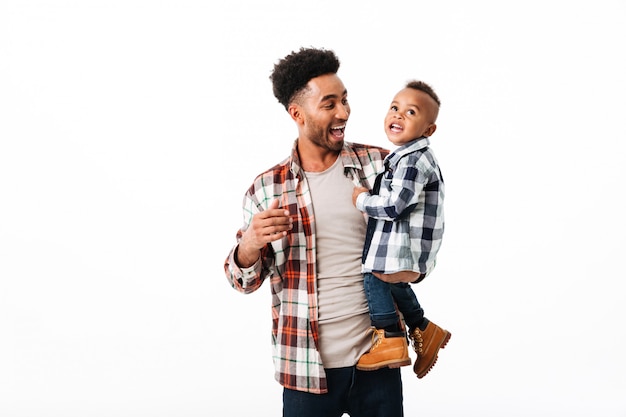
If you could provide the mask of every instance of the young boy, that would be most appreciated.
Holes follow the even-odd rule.
[[[364,284],[374,330],[372,347],[357,363],[357,369],[367,370],[410,365],[406,338],[391,337],[403,331],[396,307],[400,310],[409,329],[409,337],[417,354],[414,370],[418,378],[424,377],[435,364],[439,349],[445,347],[452,334],[427,319],[408,281],[421,282],[434,268],[444,229],[443,205],[444,183],[436,158],[429,148],[429,137],[435,132],[440,100],[429,85],[420,81],[411,81],[395,95],[385,119],[385,131],[388,138],[398,148],[384,159],[385,171],[379,175],[371,193],[365,187],[355,187],[352,201],[358,209],[368,215],[368,228],[363,257]],[[385,277],[386,282],[377,277]]]

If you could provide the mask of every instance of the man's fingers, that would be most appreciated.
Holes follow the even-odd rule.
[[[270,204],[268,208],[269,209],[277,209],[280,205],[280,199],[276,198]]]
[[[286,232],[292,228],[292,222],[293,222],[288,210],[280,208],[280,199],[275,199],[270,204],[267,209],[259,213],[255,216],[257,220],[254,225],[260,235],[265,237],[269,236],[271,241],[275,240],[286,234]]]
[[[292,218],[283,214],[281,215],[275,216],[265,219],[264,226],[265,232],[268,234],[273,234],[285,232],[292,228]]]
[[[260,218],[266,219],[277,218],[289,218],[289,211],[281,208],[280,207],[281,200],[277,198],[272,200],[270,204],[267,209],[257,214]]]

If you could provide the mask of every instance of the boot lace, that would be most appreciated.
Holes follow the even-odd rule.
[[[378,329],[374,327],[372,327],[367,331],[372,333],[372,346],[370,350],[370,351],[375,349],[381,344],[384,337],[384,329]]]
[[[423,338],[419,328],[416,328],[411,332],[410,336],[413,348],[419,357],[422,355],[423,351]]]

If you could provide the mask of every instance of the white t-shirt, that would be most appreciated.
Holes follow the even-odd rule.
[[[366,222],[363,214],[352,205],[352,191],[354,187],[350,179],[344,175],[343,165],[339,159],[324,172],[305,172],[313,200],[316,240],[318,298],[319,306],[320,353],[325,368],[335,368],[353,366],[363,353],[367,352],[371,346],[371,337],[367,332],[371,326],[368,307],[363,286],[363,277],[361,271],[361,258],[366,230]]]

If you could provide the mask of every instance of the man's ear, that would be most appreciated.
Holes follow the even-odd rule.
[[[302,118],[302,114],[301,109],[297,104],[290,104],[287,110],[293,120],[297,123],[301,123]]]
[[[437,125],[433,123],[427,129],[424,134],[424,136],[429,137],[433,135],[436,130],[437,126]]]

